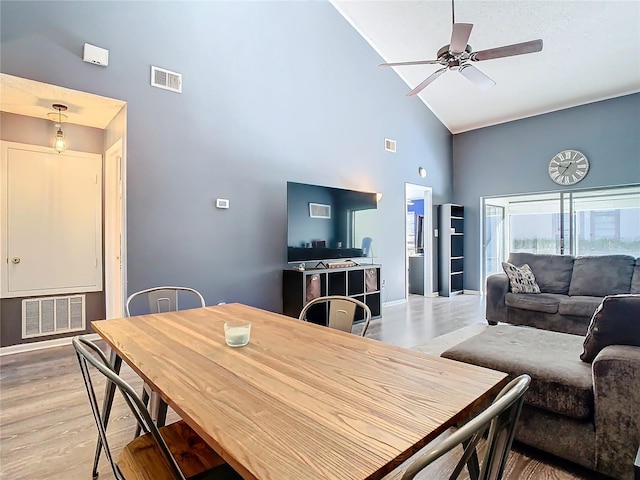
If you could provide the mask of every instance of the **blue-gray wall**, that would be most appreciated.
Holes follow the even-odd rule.
[[[407,87],[392,70],[378,68],[381,59],[328,2],[16,2],[3,0],[0,4],[2,50],[0,70],[5,73],[127,101],[128,225],[128,292],[164,283],[189,285],[202,291],[208,303],[238,301],[277,311],[281,310],[281,271],[286,261],[286,180],[384,193],[379,208],[381,223],[376,255],[383,266],[388,301],[404,298],[405,260],[404,181],[432,186],[435,204],[452,200],[451,135],[419,100],[405,98]],[[184,94],[177,94],[149,87],[151,64],[183,73]],[[81,61],[84,42],[110,49],[109,66],[104,68]],[[398,140],[397,155],[383,150],[384,136]],[[230,198],[230,210],[216,210],[215,198]],[[430,174],[425,180],[418,177],[417,170],[422,164]]]
[[[584,153],[590,161],[590,172],[574,189],[589,188],[640,183],[640,94],[634,94],[455,135],[453,141],[454,203],[465,205],[465,288],[479,290],[481,281],[480,198],[487,196],[548,191],[571,190],[557,185],[548,176],[548,163],[555,154],[566,149],[575,149]]]

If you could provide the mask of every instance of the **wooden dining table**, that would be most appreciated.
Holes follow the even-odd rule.
[[[217,452],[246,479],[265,480],[350,480],[379,479],[450,427],[464,420],[473,411],[490,401],[507,380],[507,374],[402,348],[240,304],[228,304],[211,307],[92,322],[93,329]],[[226,321],[238,319],[252,322],[250,342],[245,347],[233,348],[226,345],[223,326]]]

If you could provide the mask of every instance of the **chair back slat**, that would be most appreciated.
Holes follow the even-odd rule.
[[[72,343],[76,353],[93,413],[94,418],[105,453],[117,480],[124,480],[123,475],[114,460],[109,445],[106,430],[103,422],[104,414],[100,410],[89,368],[92,367],[105,377],[106,381],[114,384],[121,393],[125,401],[142,430],[151,434],[175,479],[180,480],[186,479],[180,470],[166,443],[152,419],[146,407],[133,388],[120,377],[116,373],[104,354],[99,347],[89,340],[81,336],[73,337]]]
[[[329,309],[328,327],[348,332],[351,332],[355,317],[356,303],[337,299],[330,302]]]

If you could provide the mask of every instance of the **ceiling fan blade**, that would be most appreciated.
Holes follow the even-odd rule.
[[[474,66],[466,64],[459,67],[459,72],[469,80],[481,89],[486,90],[494,86],[496,83],[490,78]]]
[[[473,26],[473,24],[461,23],[453,23],[453,29],[449,49],[450,52],[454,54],[460,54],[464,52],[467,46],[468,42]]]
[[[439,63],[438,60],[425,60],[423,61],[416,61],[402,62],[384,63],[379,65],[379,66],[384,67],[403,66],[412,65],[416,65],[435,64]]]
[[[447,67],[440,69],[435,72],[428,77],[421,83],[415,88],[405,96],[415,96],[431,83],[444,73],[447,69]]]
[[[505,46],[484,50],[472,53],[470,57],[471,61],[480,61],[506,57],[538,52],[543,49],[543,43],[542,39],[538,39],[530,41],[506,46]]]

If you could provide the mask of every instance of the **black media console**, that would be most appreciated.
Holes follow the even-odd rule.
[[[373,318],[381,317],[381,265],[375,264],[368,264],[341,268],[315,269],[300,270],[294,269],[284,269],[283,274],[283,311],[285,315],[297,318],[305,305],[316,297],[331,295],[340,295],[352,297],[363,302],[370,308]],[[315,310],[315,305],[309,313],[308,320],[325,326],[327,322],[326,312],[321,309]],[[364,312],[356,310],[356,320],[364,319]]]

